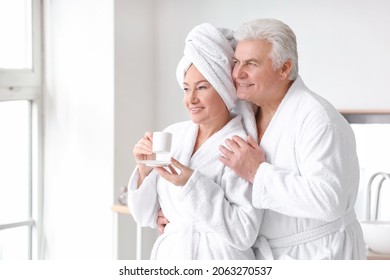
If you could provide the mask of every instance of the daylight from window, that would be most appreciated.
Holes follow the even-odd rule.
[[[31,71],[33,67],[32,28],[32,0],[0,0],[0,78],[1,82],[0,115],[0,260],[22,260],[31,258],[32,238],[32,230],[33,223],[31,216],[32,199],[31,194],[31,172],[32,168],[31,159],[31,106],[32,102],[18,93],[23,92],[29,97],[31,89],[23,87],[22,75]]]
[[[0,69],[13,69],[17,70],[24,69],[32,69],[32,43],[31,20],[31,0],[11,0],[13,1],[0,0],[0,33],[1,37],[0,50]]]
[[[0,225],[24,221],[28,220],[29,192],[29,101],[2,101],[0,104],[0,199]],[[28,227],[22,227],[0,230],[0,259],[27,259],[27,255]]]

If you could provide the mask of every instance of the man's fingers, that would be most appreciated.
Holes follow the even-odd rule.
[[[247,141],[248,139],[248,144],[253,148],[257,149],[259,146],[257,142],[250,136],[248,136]]]
[[[159,216],[158,219],[157,224],[160,226],[164,226],[169,223],[169,220],[167,219],[163,216]]]
[[[231,160],[223,156],[220,156],[219,159],[223,164],[229,167],[231,167]]]
[[[236,144],[237,145],[240,147],[245,146],[243,145],[247,145],[247,142],[239,136],[236,135],[232,137],[232,142],[233,140]]]
[[[158,217],[164,217],[164,215],[161,208],[160,208],[158,212]]]
[[[161,207],[158,212],[157,219],[157,228],[160,234],[163,234],[165,229],[165,226],[169,223],[168,219],[165,218],[164,213],[163,214]]]
[[[225,147],[226,146],[220,145],[219,148],[220,152],[225,156],[223,157],[228,157],[234,154],[233,153],[233,152]]]
[[[234,152],[234,150],[238,149],[240,147],[237,142],[231,139],[226,139],[225,142],[228,148]]]
[[[262,154],[264,158],[263,157],[263,161],[265,161],[264,152],[257,141],[255,141],[252,137],[248,136],[248,144],[258,153]]]

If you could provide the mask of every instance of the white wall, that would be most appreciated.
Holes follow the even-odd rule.
[[[134,145],[143,135],[145,131],[153,131],[155,127],[155,120],[156,116],[154,112],[157,105],[155,101],[156,76],[155,71],[155,27],[154,0],[139,1],[135,0],[115,0],[115,127],[115,199],[119,194],[120,186],[127,186],[130,175],[135,166],[132,151]],[[119,245],[117,249],[119,259],[135,259],[136,241],[136,225],[132,217],[125,215],[119,215],[118,236]],[[143,229],[143,237],[146,241],[143,245],[142,257],[149,260],[151,247],[157,231],[150,229]]]
[[[44,227],[42,253],[41,257],[47,259],[112,259],[112,214],[110,209],[113,200],[114,176],[114,46],[113,10],[114,6],[113,0],[44,0],[45,38],[45,87],[43,99],[44,117],[44,210],[43,223]]]
[[[300,0],[295,1],[281,0],[215,0],[211,1],[203,0],[196,1],[166,0],[157,2],[156,29],[157,38],[156,47],[157,86],[156,92],[159,105],[157,127],[163,127],[180,119],[186,118],[186,114],[182,109],[180,93],[175,77],[175,67],[182,54],[185,37],[194,25],[206,22],[235,29],[242,22],[260,17],[270,17],[280,19],[289,25],[296,33],[298,44],[300,73],[305,82],[311,89],[329,100],[339,109],[390,109],[390,96],[387,83],[390,72],[387,66],[390,62],[390,34],[388,26],[390,26],[390,2],[383,0],[345,0],[341,1],[335,0],[322,1]]]

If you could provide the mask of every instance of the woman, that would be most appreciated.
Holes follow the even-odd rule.
[[[157,240],[152,251],[151,259],[255,259],[251,246],[256,239],[263,212],[255,210],[251,204],[251,194],[248,182],[238,177],[218,160],[219,156],[218,145],[225,139],[234,135],[246,136],[240,115],[236,116],[230,112],[234,108],[236,101],[235,89],[231,76],[233,50],[229,39],[233,40],[232,33],[225,29],[221,31],[207,23],[194,27],[187,37],[184,55],[177,68],[177,78],[184,91],[184,104],[188,111],[191,121],[173,124],[164,130],[173,133],[172,154],[172,165],[167,170],[161,167],[153,169],[140,163],[130,178],[128,204],[135,221],[142,226],[156,227],[157,212],[161,208],[170,223],[166,226],[165,231]],[[147,133],[135,146],[133,152],[136,160],[152,159],[152,135]],[[247,111],[243,110],[245,104],[241,103],[241,110],[251,115],[250,107],[246,107]],[[238,185],[245,186],[237,189]]]

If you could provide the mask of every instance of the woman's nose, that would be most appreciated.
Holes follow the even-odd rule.
[[[197,98],[197,94],[196,94],[195,90],[192,90],[188,92],[189,96],[188,94],[190,102],[192,103],[196,102]]]

